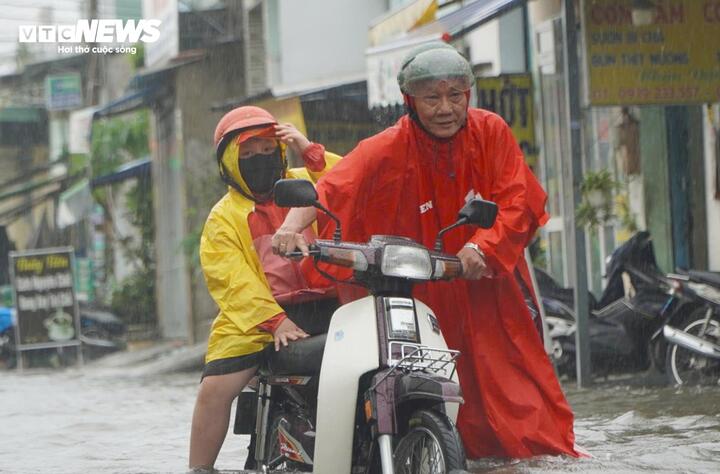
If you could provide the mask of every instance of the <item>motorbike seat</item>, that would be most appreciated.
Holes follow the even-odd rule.
[[[265,367],[263,367],[263,372],[269,375],[289,375],[308,376],[319,375],[326,338],[326,334],[320,334],[303,339],[289,342],[287,346],[281,346],[279,352],[273,349],[267,360]]]
[[[691,280],[702,283],[708,284],[712,286],[720,287],[720,273],[716,272],[701,271],[695,270],[689,270],[688,274]]]

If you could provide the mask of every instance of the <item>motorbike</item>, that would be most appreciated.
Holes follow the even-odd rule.
[[[7,367],[14,366],[15,349],[14,344],[14,309],[0,305],[0,359]]]
[[[669,383],[674,385],[693,384],[720,384],[720,273],[705,272],[691,270],[684,274],[671,274],[667,276],[670,282],[668,309],[670,315],[662,329],[662,333],[667,342],[666,359],[666,372]]]
[[[589,325],[591,360],[595,372],[606,375],[613,372],[646,370],[653,366],[664,371],[666,343],[661,335],[664,322],[670,315],[668,303],[668,283],[657,265],[650,235],[646,232],[639,232],[615,250],[607,260],[606,271],[607,284],[599,300],[589,293]],[[560,375],[574,376],[576,356],[575,347],[575,317],[573,288],[562,288],[545,272],[536,268],[536,276],[552,344],[552,358]]]
[[[433,251],[405,237],[375,235],[366,243],[342,242],[340,221],[317,201],[317,193],[310,182],[298,180],[280,180],[274,188],[275,202],[282,207],[317,207],[337,223],[333,240],[317,240],[310,248],[310,255],[321,272],[318,262],[353,269],[353,281],[368,290],[368,296],[339,307],[332,316],[327,334],[292,342],[271,355],[259,370],[254,386],[239,396],[234,431],[238,434],[254,434],[254,467],[263,472],[285,470],[332,474],[343,473],[442,473],[465,469],[466,461],[463,446],[455,425],[459,405],[463,400],[456,372],[456,361],[460,353],[447,347],[433,310],[411,295],[414,283],[455,278],[462,274],[462,265],[457,256],[442,253],[442,234],[460,225],[471,223],[487,229],[494,223],[498,207],[492,202],[474,199],[460,210],[458,222],[440,231]],[[301,252],[290,252],[288,257],[302,257]]]

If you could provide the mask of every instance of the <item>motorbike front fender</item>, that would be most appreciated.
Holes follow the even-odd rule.
[[[421,375],[412,373],[408,373],[396,378],[395,396],[398,404],[414,400],[431,400],[439,402],[454,403],[463,403],[464,401],[460,385],[455,381],[441,377],[431,377],[425,374]]]

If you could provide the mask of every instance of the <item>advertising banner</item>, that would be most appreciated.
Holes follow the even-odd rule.
[[[79,345],[79,318],[73,284],[73,248],[51,248],[25,252],[10,252],[10,259],[17,325],[17,346],[19,350]]]
[[[521,148],[527,162],[532,166],[537,162],[538,151],[535,139],[533,99],[532,90],[532,79],[530,74],[508,74],[495,77],[482,77],[477,79],[477,87],[478,107],[494,112],[501,116],[511,128],[514,136]]]
[[[591,105],[603,106],[614,105],[655,105],[720,102],[720,0],[669,0],[655,1],[649,24],[640,25],[638,21],[633,22],[632,2],[625,0],[584,0],[585,44],[589,83],[589,101]]]

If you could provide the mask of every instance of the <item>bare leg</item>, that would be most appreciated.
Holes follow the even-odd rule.
[[[222,375],[205,377],[201,383],[193,414],[190,443],[189,468],[204,468],[211,469],[214,464],[227,433],[232,403],[256,372],[256,367],[238,372]]]

